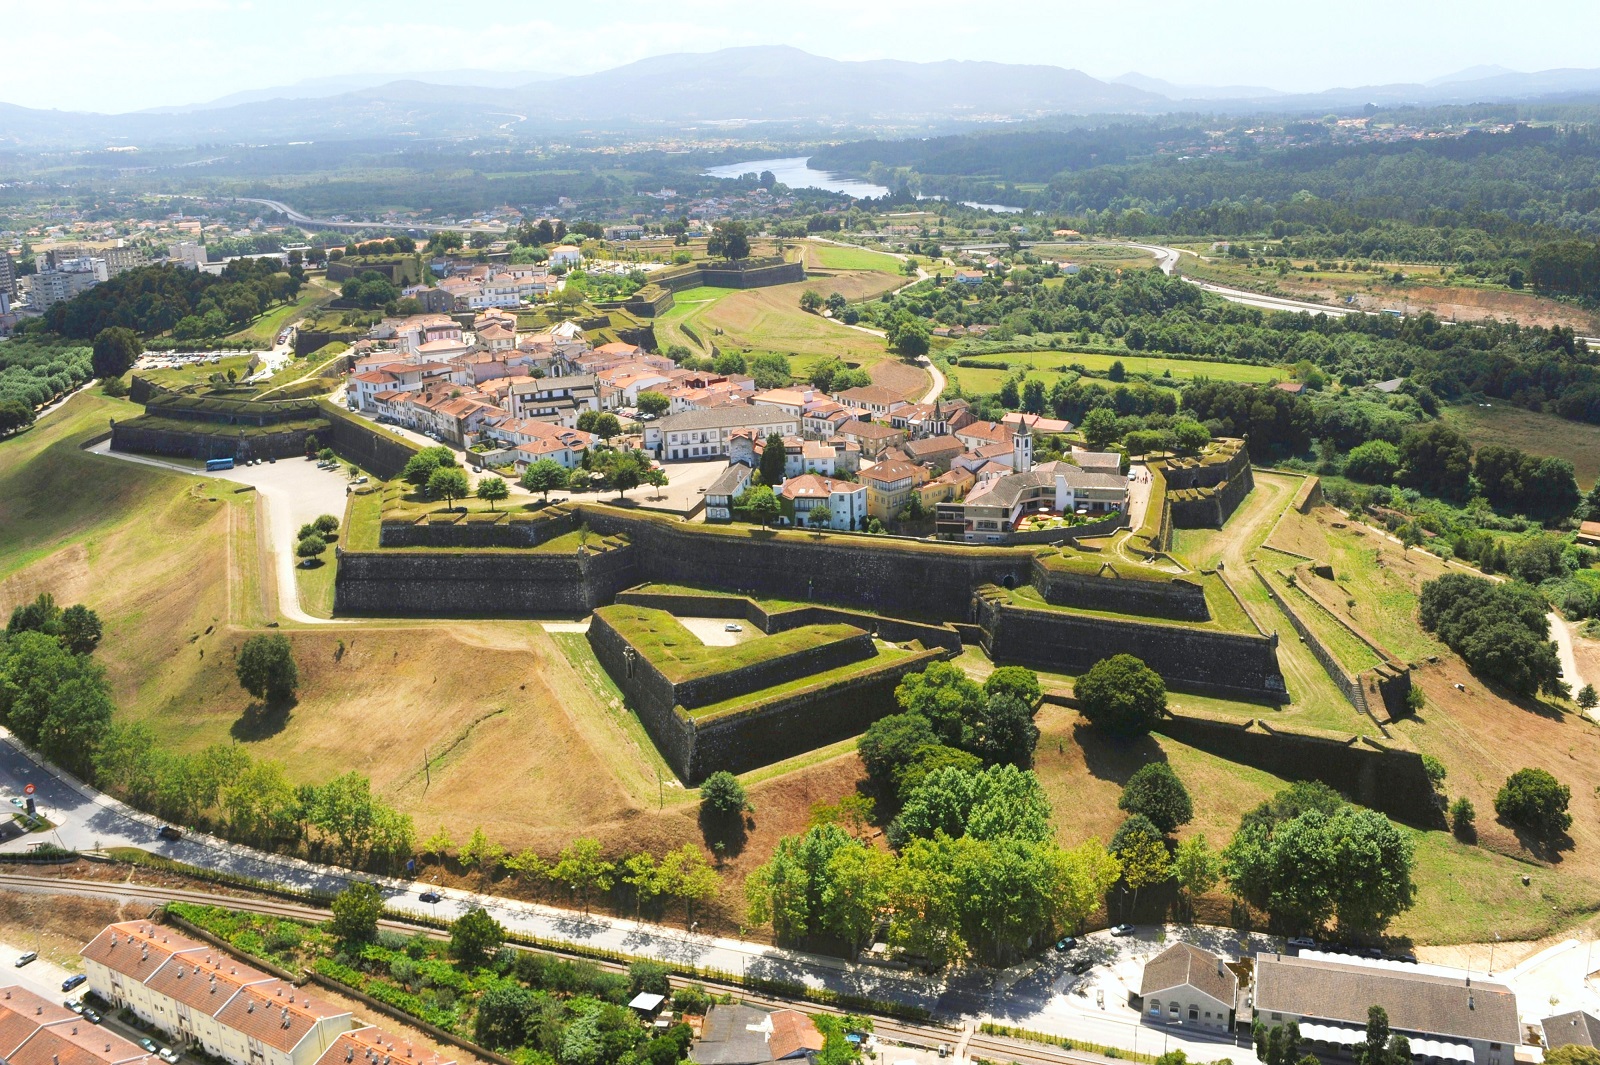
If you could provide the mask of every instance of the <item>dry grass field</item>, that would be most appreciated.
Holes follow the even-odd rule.
[[[1525,410],[1497,400],[1490,408],[1471,404],[1446,407],[1443,414],[1444,419],[1464,435],[1475,448],[1490,444],[1512,446],[1531,454],[1552,455],[1573,462],[1578,485],[1587,492],[1600,478],[1600,426],[1568,420],[1553,414]]]

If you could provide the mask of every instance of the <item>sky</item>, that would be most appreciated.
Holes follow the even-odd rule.
[[[206,101],[229,94],[340,73],[479,69],[584,74],[668,52],[703,52],[738,45],[787,44],[837,59],[984,60],[1069,66],[1106,79],[1134,71],[1182,84],[1261,85],[1287,91],[1428,80],[1481,64],[1520,70],[1600,66],[1600,3],[1587,0],[1341,0],[1335,5],[1276,0],[1012,0],[1000,5],[957,0],[612,0],[572,3],[484,0],[458,6],[426,0],[0,0],[0,101],[36,108],[117,112]]]

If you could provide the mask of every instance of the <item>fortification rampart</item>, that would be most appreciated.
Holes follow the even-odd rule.
[[[996,663],[1013,663],[1047,671],[1080,675],[1099,661],[1121,652],[1141,658],[1174,689],[1251,700],[1279,703],[1287,701],[1286,687],[1276,659],[1277,637],[1227,633],[1190,627],[1085,615],[1015,606],[1003,590],[991,587],[977,590],[971,608],[974,622],[983,630],[982,644]]]
[[[328,420],[327,438],[318,438],[342,456],[381,478],[395,478],[402,472],[409,461],[421,448],[410,440],[381,431],[373,424],[326,400],[318,400],[319,412]]]
[[[537,514],[472,514],[455,521],[422,521],[387,519],[380,524],[379,543],[384,548],[531,548],[575,530],[578,524],[569,512],[551,509]]]
[[[1097,575],[1063,572],[1046,566],[1036,560],[1033,567],[1032,583],[1048,603],[1054,605],[1121,612],[1175,620],[1204,621],[1211,619],[1202,585],[1176,576],[1166,580],[1126,579],[1118,575],[1115,561],[1108,560]]]
[[[960,652],[964,642],[953,626],[946,624],[929,624],[822,606],[808,606],[768,612],[761,604],[747,597],[709,594],[688,594],[657,592],[646,589],[631,589],[617,594],[616,602],[660,609],[681,617],[700,617],[742,619],[771,634],[806,625],[840,623],[855,625],[890,643],[918,642],[929,648],[941,648],[953,654]]]
[[[335,612],[344,615],[387,616],[541,617],[582,615],[613,598],[617,591],[638,583],[635,548],[624,545],[611,550],[583,555],[486,552],[377,551],[340,553],[336,583]]]
[[[1178,528],[1221,527],[1253,488],[1253,475],[1244,441],[1230,439],[1219,441],[1217,449],[1198,458],[1171,458],[1151,464],[1153,472],[1157,467],[1164,484],[1164,503],[1170,514],[1171,525]],[[1156,497],[1153,491],[1152,506]]]

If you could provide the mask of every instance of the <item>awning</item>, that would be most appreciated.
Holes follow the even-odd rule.
[[[1409,1040],[1413,1056],[1417,1058],[1431,1058],[1447,1061],[1470,1063],[1476,1061],[1476,1055],[1470,1046],[1423,1038],[1414,1038]]]
[[[1304,1040],[1308,1040],[1346,1047],[1352,1047],[1364,1042],[1366,1038],[1364,1030],[1353,1029],[1302,1021],[1298,1026],[1300,1037]]]

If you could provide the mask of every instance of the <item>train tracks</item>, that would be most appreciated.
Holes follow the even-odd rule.
[[[301,921],[319,922],[328,919],[327,910],[306,904],[136,883],[69,879],[16,874],[0,874],[0,890],[158,904],[178,902],[206,905]],[[974,1032],[967,1042],[967,1056],[1027,1065],[1107,1065],[1102,1057],[1041,1044],[1034,1044]],[[930,1050],[957,1044],[962,1030],[934,1024],[914,1024],[874,1015],[873,1028],[878,1038]],[[809,1001],[797,1001],[754,993],[739,985],[697,979],[709,992],[734,994],[753,1005],[774,1008],[800,1008],[808,1012],[841,1015],[849,1011]],[[419,933],[438,940],[449,938],[443,930],[402,920],[386,918],[378,922],[381,929],[408,935]],[[517,949],[584,960],[606,971],[627,972],[626,963],[586,957],[580,953],[513,944]]]

